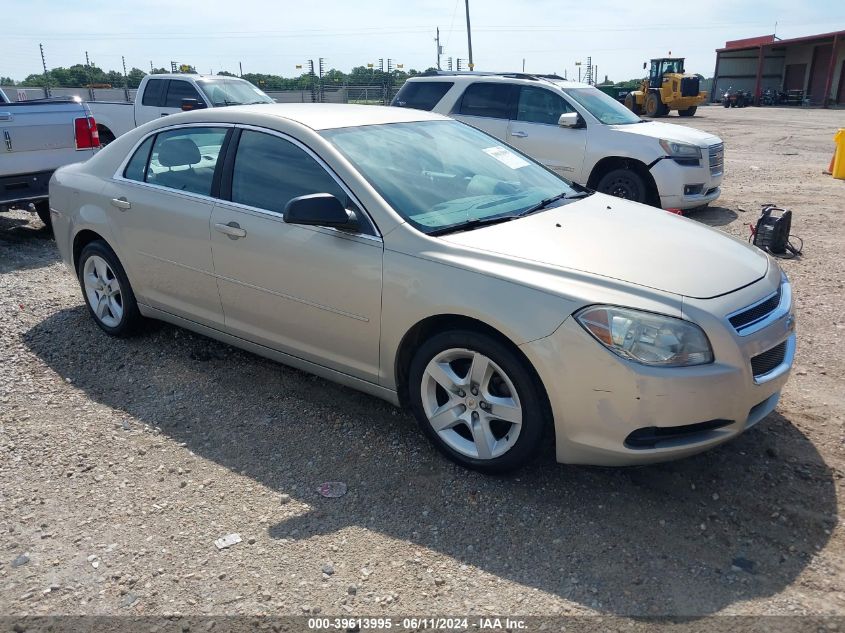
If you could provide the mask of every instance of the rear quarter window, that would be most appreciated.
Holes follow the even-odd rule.
[[[455,83],[452,82],[438,81],[422,81],[410,82],[405,83],[392,101],[391,105],[431,111]]]
[[[462,97],[456,113],[463,115],[503,119],[510,118],[515,94],[518,87],[504,83],[480,82],[469,85]]]

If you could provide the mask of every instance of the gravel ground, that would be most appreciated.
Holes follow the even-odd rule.
[[[649,615],[766,614],[845,614],[843,536],[837,509],[843,493],[843,309],[843,199],[845,183],[821,174],[832,154],[832,133],[843,121],[842,111],[707,107],[693,120],[670,119],[720,134],[726,140],[726,180],[719,205],[692,216],[744,237],[762,202],[777,202],[795,210],[794,232],[805,239],[805,256],[783,263],[794,282],[799,312],[798,364],[776,413],[735,441],[697,457],[659,466],[607,469],[555,465],[551,453],[514,477],[492,478],[463,470],[442,459],[420,434],[410,415],[375,399],[164,324],[131,341],[109,339],[87,317],[76,281],[59,261],[55,245],[36,219],[16,211],[0,218],[0,614],[327,614],[336,615],[581,614]],[[349,493],[334,500],[315,492],[324,481],[345,481]],[[239,533],[243,541],[219,551],[213,541],[229,533]]]

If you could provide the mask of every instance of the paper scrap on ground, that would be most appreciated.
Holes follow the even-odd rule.
[[[237,533],[232,533],[217,539],[214,543],[217,548],[222,550],[229,547],[242,541],[241,536]]]

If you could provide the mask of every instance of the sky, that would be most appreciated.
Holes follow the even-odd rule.
[[[326,67],[343,70],[389,58],[409,69],[422,70],[436,64],[435,29],[439,26],[444,58],[468,58],[464,0],[354,0],[271,1],[245,0],[83,0],[3,0],[3,27],[0,75],[19,79],[42,70],[39,43],[43,44],[48,68],[84,63],[86,50],[92,62],[106,70],[121,68],[121,56],[125,56],[127,68],[169,67],[171,61],[193,65],[202,73],[225,71],[257,72],[293,76],[303,72],[295,67],[309,59],[325,58]],[[522,71],[542,73],[554,72],[574,78],[590,56],[600,79],[623,80],[643,76],[642,62],[669,54],[687,57],[686,70],[712,76],[715,63],[715,50],[729,40],[773,33],[786,38],[845,29],[845,3],[841,0],[711,0],[668,2],[657,0],[469,0],[475,70],[492,71]]]

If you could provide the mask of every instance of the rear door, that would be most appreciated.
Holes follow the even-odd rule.
[[[516,110],[516,116],[509,124],[508,142],[562,176],[572,180],[579,180],[586,148],[587,128],[563,128],[558,125],[560,114],[577,112],[574,108],[559,94],[540,86],[530,86],[522,85],[520,89]]]
[[[479,129],[507,142],[508,123],[513,114],[519,86],[503,82],[477,82],[469,85],[451,113],[452,117]]]
[[[166,94],[168,81],[167,79],[149,79],[141,92],[140,98],[140,102],[136,101],[135,106],[135,124],[139,125],[158,118],[162,115],[162,105]]]
[[[218,202],[213,211],[211,238],[215,269],[228,333],[374,383],[378,381],[383,242],[352,195],[312,152],[292,138],[276,133],[245,129],[240,136],[234,161],[222,180],[221,197],[229,197],[231,202]],[[363,223],[360,233],[349,233],[327,228],[286,224],[282,212],[291,198],[313,193],[331,193],[355,209]]]

